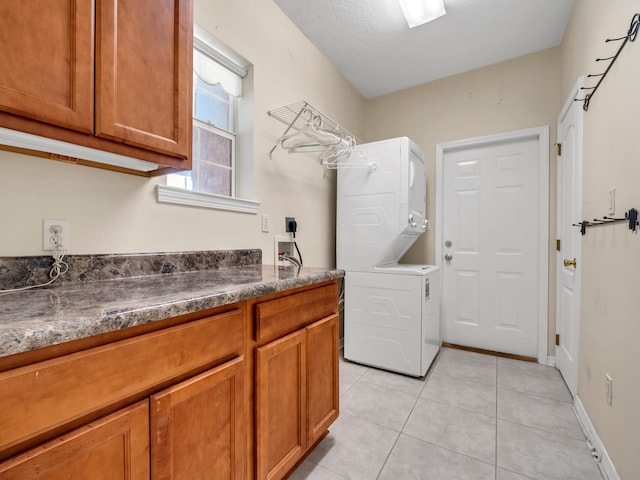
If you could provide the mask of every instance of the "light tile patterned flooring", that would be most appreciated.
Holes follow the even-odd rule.
[[[339,419],[330,427],[330,433],[290,476],[290,480],[388,480],[603,480],[591,455],[572,408],[571,397],[557,370],[546,366],[458,350],[444,349],[426,378],[416,379],[344,361],[340,365],[341,410]]]

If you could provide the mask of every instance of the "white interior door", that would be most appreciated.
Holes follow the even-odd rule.
[[[547,165],[541,165],[541,149],[548,149],[548,136],[544,147],[539,135],[509,136],[492,141],[469,142],[464,147],[444,149],[442,156],[442,197],[440,249],[443,278],[443,342],[532,357],[539,358],[541,338],[546,352],[546,271],[548,238],[541,237],[539,232],[546,232],[544,201],[540,196],[548,194]],[[544,336],[539,335],[542,317],[544,321]]]
[[[572,225],[581,221],[581,207],[582,163],[581,151],[582,139],[582,103],[573,101],[582,82],[577,83],[558,119],[557,140],[561,147],[561,153],[557,159],[557,234],[560,246],[556,253],[556,332],[559,336],[556,348],[556,364],[573,396],[577,393],[578,377],[578,348],[579,344],[581,241],[580,229]],[[564,264],[565,259],[571,262],[575,259],[575,264]]]

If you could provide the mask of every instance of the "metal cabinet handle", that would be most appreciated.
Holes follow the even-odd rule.
[[[577,265],[576,258],[572,259],[574,260],[564,259],[563,262],[564,266],[567,267],[572,266],[577,269]]]

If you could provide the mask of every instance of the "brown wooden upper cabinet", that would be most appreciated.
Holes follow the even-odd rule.
[[[6,128],[156,163],[159,170],[148,174],[164,173],[165,167],[191,169],[191,124],[193,17],[192,0],[57,0],[53,2],[26,0],[0,3],[0,45],[3,59],[0,71],[0,126]]]

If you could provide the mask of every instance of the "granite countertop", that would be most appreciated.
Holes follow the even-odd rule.
[[[0,295],[0,358],[6,356],[177,316],[204,310],[240,301],[339,278],[344,274],[341,270],[303,267],[298,273],[298,268],[252,264],[242,266],[150,275],[130,278],[121,278],[65,284]]]

